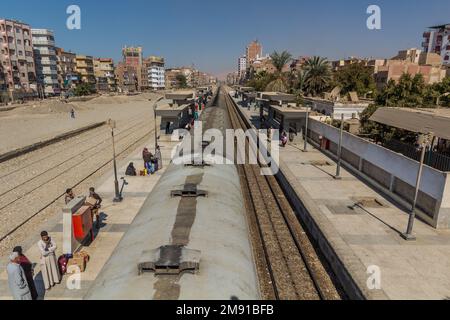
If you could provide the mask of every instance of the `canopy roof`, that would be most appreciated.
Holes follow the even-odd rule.
[[[432,133],[434,136],[450,140],[450,109],[421,109],[399,108],[382,107],[382,108],[377,109],[370,119],[371,120],[383,124],[417,133],[428,134]]]

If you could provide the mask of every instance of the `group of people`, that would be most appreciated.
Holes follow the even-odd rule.
[[[91,187],[90,189],[89,187],[89,195],[87,199],[86,200],[85,205],[87,205],[91,207],[92,218],[93,220],[95,215],[96,219],[96,228],[99,229],[101,224],[99,210],[101,208],[102,198],[95,192],[95,188]],[[65,197],[65,203],[66,205],[75,198],[75,194],[71,188],[70,188],[66,190]]]
[[[147,175],[150,175],[161,169],[162,169],[163,164],[162,163],[162,157],[161,153],[160,146],[156,146],[156,150],[154,155],[150,152],[148,148],[144,148],[143,153],[142,151],[142,156],[144,164],[144,169]],[[126,170],[125,174],[128,176],[137,176],[137,171],[135,167],[133,162],[130,162]]]
[[[22,247],[16,246],[9,256],[9,262],[7,266],[8,282],[12,295],[15,300],[37,300],[38,294],[34,281],[34,267],[28,258],[24,255]],[[60,283],[62,277],[56,254],[57,245],[54,239],[50,237],[47,231],[42,231],[40,234],[41,238],[37,244],[40,254],[40,267],[45,290],[49,290],[55,285]],[[89,195],[85,204],[91,206],[92,217],[96,215],[96,227],[100,228],[100,223],[99,208],[101,207],[102,199],[95,191],[95,188],[91,187],[89,190]],[[64,201],[66,205],[75,198],[74,191],[70,188],[66,190]]]
[[[13,251],[9,257],[9,262],[7,266],[8,282],[10,290],[14,300],[36,300],[38,295],[34,281],[34,266],[30,261],[23,253],[22,247],[18,246],[13,249]],[[41,272],[44,284],[45,290],[50,290],[55,284],[59,284],[61,280],[61,275],[56,257],[56,251],[57,247],[55,242],[46,231],[41,231],[41,239],[38,243],[38,247],[41,255],[40,260]]]

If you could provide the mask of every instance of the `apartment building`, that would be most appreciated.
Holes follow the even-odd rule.
[[[238,74],[240,79],[242,79],[244,78],[246,74],[247,64],[247,60],[246,56],[242,56],[238,58]]]
[[[140,90],[143,84],[142,81],[142,75],[143,55],[143,51],[142,47],[129,47],[125,46],[122,50],[124,68],[127,71],[123,74],[128,77],[123,80],[127,87],[135,86],[135,82],[137,82],[137,86],[136,90]]]
[[[94,71],[94,60],[92,56],[78,55],[76,55],[76,71],[79,75],[80,79],[80,81],[84,83],[88,83],[94,85],[96,84],[96,81]]]
[[[346,59],[342,59],[333,61],[331,61],[331,68],[333,71],[337,71],[347,66],[354,64],[360,64],[367,65],[367,64],[369,60],[367,59],[355,57],[354,58],[353,56]]]
[[[442,66],[442,63],[440,55],[430,52],[425,52],[419,49],[415,48],[404,50],[399,51],[395,57],[391,58],[391,60],[400,60],[421,65],[430,65],[438,67]]]
[[[166,88],[165,81],[165,67],[164,69],[165,63],[164,58],[155,56],[151,56],[143,60],[142,75],[142,87],[146,89],[157,90],[162,90]]]
[[[434,53],[438,54],[441,58],[442,64],[446,66],[450,66],[450,24],[446,24],[430,27],[423,35],[424,40],[422,46],[425,52],[430,53]]]
[[[74,88],[79,81],[79,76],[77,72],[76,63],[76,53],[68,52],[61,48],[55,48],[57,61],[58,80],[61,85],[61,89],[64,91],[69,89]]]
[[[251,65],[252,68],[254,73],[256,74],[260,72],[264,71],[271,74],[275,73],[277,71],[275,67],[272,62],[272,60],[269,55],[264,57],[258,57]]]
[[[37,91],[37,81],[34,58],[31,29],[29,25],[18,21],[5,19],[0,19],[0,64],[2,67],[0,71],[0,85],[8,94],[12,98],[20,98],[35,95]]]
[[[378,65],[374,70],[375,80],[378,88],[383,88],[391,79],[397,82],[404,73],[414,76],[417,74],[422,74],[426,84],[431,84],[441,82],[445,78],[446,74],[446,70],[440,66],[427,65],[423,65],[405,60],[385,60],[384,65]]]
[[[134,92],[139,90],[139,86],[136,68],[135,67],[126,65],[124,62],[119,62],[116,67],[115,72],[116,78],[116,82],[119,90],[123,92],[123,91],[130,92]]]
[[[113,59],[109,58],[95,58],[94,61],[94,72],[96,80],[97,86],[97,90],[101,91],[112,92],[116,90],[116,80],[114,63]]]
[[[58,79],[57,60],[55,45],[54,33],[50,30],[46,29],[32,29],[31,31],[32,35],[36,72],[38,83],[45,95],[58,95],[61,91],[61,84]]]
[[[234,85],[239,83],[239,79],[240,79],[238,72],[235,72],[227,74],[226,83],[229,85]]]
[[[259,40],[254,40],[256,41],[252,41],[246,48],[246,52],[247,66],[250,66],[254,61],[260,57],[262,57],[262,45],[257,41]]]

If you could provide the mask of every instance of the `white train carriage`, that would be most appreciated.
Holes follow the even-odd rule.
[[[180,299],[193,300],[242,299],[255,300],[260,299],[259,287],[250,242],[244,204],[238,173],[235,165],[207,165],[202,167],[171,164],[143,205],[140,211],[86,295],[85,299],[113,300],[142,299]]]

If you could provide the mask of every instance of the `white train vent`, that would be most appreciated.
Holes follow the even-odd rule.
[[[206,197],[208,193],[207,191],[197,189],[197,184],[189,183],[188,183],[184,185],[183,189],[179,190],[172,190],[171,192],[171,196],[174,197],[195,197],[193,198],[200,197]]]
[[[138,271],[139,275],[148,272],[153,272],[157,275],[178,275],[184,272],[198,273],[200,262],[201,251],[189,249],[181,245],[167,245],[156,249],[143,252],[141,259],[138,265]]]

